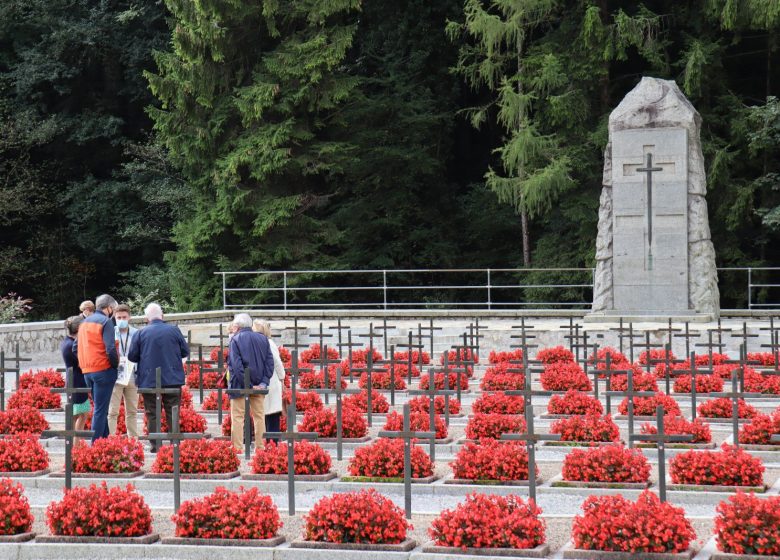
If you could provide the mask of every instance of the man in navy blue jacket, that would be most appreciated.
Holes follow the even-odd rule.
[[[250,382],[253,388],[267,389],[274,370],[273,355],[267,338],[262,334],[252,330],[252,318],[247,313],[237,314],[233,322],[237,330],[230,341],[228,361],[229,371],[229,389],[244,389],[244,372],[248,367],[250,371]],[[228,391],[231,401],[231,441],[240,452],[244,451],[243,440],[245,413],[245,406],[241,395]],[[256,443],[262,441],[265,428],[264,395],[251,395],[250,400],[250,410],[254,426]]]
[[[185,375],[182,360],[189,356],[189,347],[178,327],[165,323],[161,307],[155,303],[151,303],[144,309],[148,325],[136,333],[127,354],[127,359],[137,364],[136,371],[136,384],[138,388],[156,388],[156,369],[161,368],[161,383],[164,388],[181,388],[185,382]],[[155,394],[143,394],[145,413],[149,430],[153,432],[157,425]],[[180,393],[162,395],[162,405],[167,419],[172,418],[172,407],[180,405],[181,398]],[[151,441],[151,449],[152,453],[157,453],[158,441]]]

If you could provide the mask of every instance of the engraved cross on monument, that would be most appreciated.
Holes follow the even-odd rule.
[[[701,117],[674,82],[644,77],[609,116],[609,143],[606,149],[602,192],[600,202],[594,283],[593,313],[587,317],[588,321],[627,318],[668,321],[670,317],[680,320],[710,320],[719,314],[719,299],[714,249],[711,242],[707,211],[705,171],[700,139]]]

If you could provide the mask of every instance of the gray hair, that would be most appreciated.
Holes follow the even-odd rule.
[[[102,294],[96,298],[95,306],[98,310],[102,310],[110,307],[115,309],[118,305],[117,301],[111,296],[107,294]]]
[[[144,311],[146,318],[150,321],[156,319],[163,319],[163,311],[160,305],[156,302],[152,302],[147,305]]]
[[[253,322],[253,330],[264,335],[270,339],[272,335],[270,324],[266,321],[261,319],[255,319]]]
[[[241,328],[250,328],[254,325],[251,316],[246,313],[240,313],[235,315],[233,322],[233,324]]]

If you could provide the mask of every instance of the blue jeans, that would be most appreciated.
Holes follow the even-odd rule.
[[[94,433],[92,439],[92,443],[98,439],[108,437],[109,433],[108,420],[108,412],[111,398],[114,386],[117,379],[117,370],[114,368],[92,373],[84,374],[85,381],[91,391],[94,402],[93,416],[91,426]]]

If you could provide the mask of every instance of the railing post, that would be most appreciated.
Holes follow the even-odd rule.
[[[387,271],[383,269],[383,304],[384,310],[387,310]]]
[[[489,310],[492,309],[491,285],[491,271],[489,268],[486,270],[487,276],[487,306]]]
[[[752,311],[752,267],[748,267],[748,309]]]
[[[283,301],[284,309],[286,312],[287,308],[288,297],[287,292],[287,271],[283,271]]]
[[[227,310],[226,297],[226,275],[223,271],[221,274],[222,278],[222,284],[223,304],[223,310]]]

